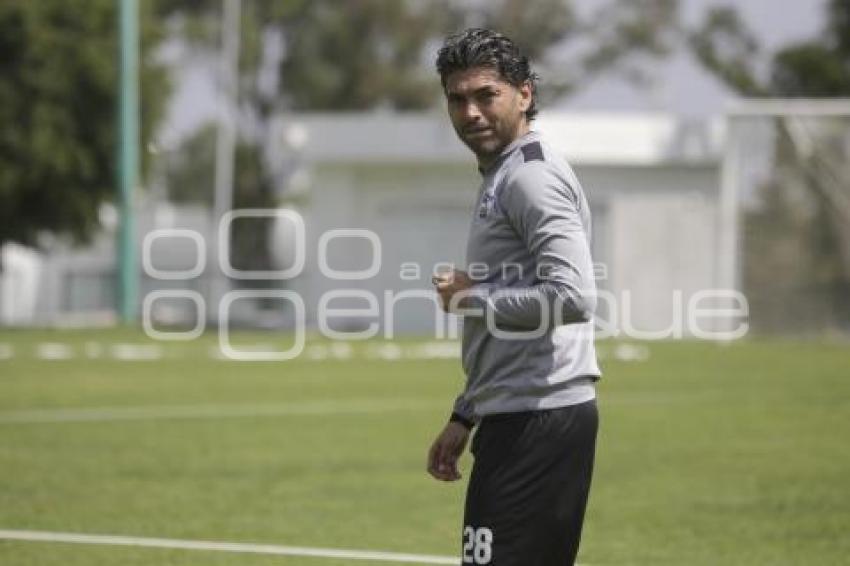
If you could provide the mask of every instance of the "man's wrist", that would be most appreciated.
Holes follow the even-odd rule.
[[[452,412],[449,421],[460,424],[468,430],[472,430],[475,425],[474,421],[457,412]]]
[[[490,286],[486,284],[476,284],[462,291],[462,297],[457,302],[455,314],[480,318],[484,316],[487,305],[488,298],[491,292]]]

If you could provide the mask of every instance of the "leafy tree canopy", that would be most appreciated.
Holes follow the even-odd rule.
[[[115,145],[117,81],[117,2],[110,0],[41,0],[34,2],[20,0],[0,3],[0,111],[0,238],[0,244],[11,241],[34,245],[42,232],[71,235],[77,241],[87,240],[96,226],[99,205],[115,192]],[[160,39],[154,24],[151,3],[141,2],[141,61],[142,139],[149,138],[167,94],[164,72],[151,61],[151,51]]]

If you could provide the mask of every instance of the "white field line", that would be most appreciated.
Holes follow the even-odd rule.
[[[458,559],[453,557],[359,550],[302,547],[262,544],[153,538],[109,535],[96,535],[26,530],[0,530],[0,540],[7,540],[104,545],[133,546],[142,547],[246,553],[274,555],[299,556],[321,558],[336,558],[354,560],[366,560],[399,563],[428,564],[458,564]]]
[[[460,342],[456,340],[433,340],[424,342],[398,345],[390,340],[370,344],[363,349],[354,349],[351,344],[343,342],[309,344],[302,355],[307,361],[342,360],[359,358],[373,360],[395,361],[407,360],[458,359],[461,354]],[[66,361],[78,359],[112,359],[122,361],[153,361],[165,358],[181,358],[187,356],[186,350],[164,349],[160,344],[128,343],[115,343],[88,341],[80,346],[63,342],[41,342],[36,345],[34,355],[36,359],[48,361]],[[270,343],[239,344],[238,350],[248,352],[275,352],[275,345]],[[0,342],[0,360],[6,360],[15,358],[15,351],[12,345]],[[207,353],[211,359],[230,360],[219,347],[210,347]],[[197,354],[193,351],[187,354],[193,356]]]
[[[0,425],[6,424],[93,422],[181,419],[201,419],[343,415],[420,412],[438,410],[445,404],[441,403],[399,399],[376,400],[363,399],[343,401],[327,400],[269,404],[231,405],[158,405],[152,406],[40,409],[0,412]]]

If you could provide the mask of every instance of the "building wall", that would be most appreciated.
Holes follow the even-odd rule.
[[[675,323],[674,311],[689,301],[697,291],[718,287],[718,205],[719,169],[716,165],[668,165],[642,168],[592,168],[578,171],[589,194],[596,224],[595,262],[604,264],[607,277],[599,281],[600,288],[609,292],[616,304],[613,313],[604,301],[600,307],[600,317],[643,331],[666,331]]]
[[[13,325],[26,324],[31,321],[39,298],[38,289],[38,283],[42,270],[42,259],[36,251],[11,243],[0,247],[0,325]]]
[[[430,278],[435,267],[442,262],[463,265],[468,224],[480,180],[472,167],[413,164],[397,164],[390,166],[335,166],[316,169],[309,204],[304,210],[307,233],[307,261],[304,274],[291,283],[307,302],[310,323],[316,324],[316,309],[322,296],[333,290],[348,289],[367,291],[375,297],[380,307],[380,322],[382,330],[389,330],[384,323],[386,311],[392,311],[393,330],[402,333],[433,333],[437,319],[448,324],[446,317],[438,313],[431,292]],[[380,267],[376,275],[362,280],[337,280],[321,275],[318,264],[319,241],[323,233],[338,229],[358,229],[372,231],[380,242]],[[364,238],[344,238],[331,241],[327,248],[327,263],[332,269],[346,271],[364,270],[370,267],[374,253],[373,245]],[[400,299],[394,304],[385,295],[416,291],[429,297]],[[335,307],[364,307],[365,301],[345,301],[340,299],[334,302]],[[344,321],[336,320],[341,328]]]

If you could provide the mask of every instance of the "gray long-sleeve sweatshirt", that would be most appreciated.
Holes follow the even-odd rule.
[[[453,408],[455,415],[471,422],[490,414],[546,409],[581,403],[595,398],[594,382],[600,377],[593,340],[593,315],[596,291],[589,245],[591,220],[586,198],[572,168],[533,131],[508,145],[494,164],[485,171],[471,225],[466,255],[466,269],[476,282],[463,304],[463,329],[462,356],[467,381]]]

